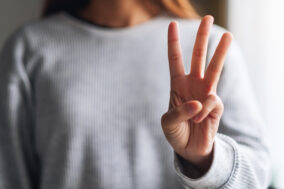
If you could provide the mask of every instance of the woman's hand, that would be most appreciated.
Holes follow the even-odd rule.
[[[204,74],[209,34],[213,21],[213,16],[205,16],[202,20],[198,31],[193,51],[190,74],[186,75],[184,72],[184,68],[179,40],[177,23],[173,22],[169,24],[168,39],[168,52],[171,81],[171,87],[169,109],[162,117],[162,128],[167,139],[175,151],[177,153],[186,160],[197,166],[205,172],[209,169],[212,160],[214,139],[218,129],[220,119],[224,109],[222,102],[216,93],[216,89],[223,65],[226,53],[232,40],[232,35],[229,33],[224,33],[215,52],[213,57]]]

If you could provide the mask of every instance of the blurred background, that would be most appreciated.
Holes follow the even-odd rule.
[[[215,23],[224,27],[232,32],[242,49],[247,61],[247,65],[259,107],[267,126],[273,162],[273,185],[277,188],[284,188],[284,129],[284,42],[284,17],[283,12],[284,4],[284,0],[225,0],[191,0],[201,15],[212,14],[215,18]],[[0,50],[5,40],[18,26],[27,22],[38,18],[40,16],[42,0],[1,0],[0,5]]]

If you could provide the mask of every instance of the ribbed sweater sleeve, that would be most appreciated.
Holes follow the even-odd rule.
[[[27,43],[23,37],[19,37],[19,35],[15,34],[8,40],[1,53],[0,58],[0,139],[0,188],[7,189],[13,189],[21,187],[23,189],[31,189],[33,184],[29,178],[36,178],[35,172],[33,172],[35,167],[34,152],[32,148],[32,134],[30,131],[32,126],[31,113],[31,104],[30,85],[28,81],[28,77],[24,70],[25,55],[27,55],[26,48]]]
[[[231,188],[242,189],[268,188],[270,180],[270,161],[269,154],[266,142],[264,122],[260,115],[252,89],[244,59],[238,46],[234,41],[227,56],[218,88],[218,92],[224,104],[224,113],[221,119],[218,133],[216,137],[213,150],[213,161],[209,170],[202,176],[197,168],[184,160],[176,154],[174,154],[175,158],[174,162],[177,174],[185,188],[222,188],[227,189]],[[217,43],[218,37],[210,40],[209,55],[211,58]]]

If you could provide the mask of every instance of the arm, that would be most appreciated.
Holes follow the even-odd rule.
[[[208,104],[208,94],[201,98],[202,94],[194,95],[200,99],[184,97],[185,100],[176,105],[170,102],[169,112],[164,115],[162,123],[164,132],[168,140],[175,150],[175,165],[177,173],[185,188],[266,188],[269,183],[270,168],[267,147],[265,144],[262,130],[263,126],[262,120],[258,113],[254,100],[246,71],[238,49],[234,43],[228,53],[227,60],[221,75],[222,64],[224,57],[220,59],[217,66],[212,64],[216,61],[216,53],[221,53],[226,54],[227,48],[220,49],[224,44],[224,35],[211,61],[207,68],[204,78],[206,81],[206,74],[210,73],[209,69],[222,76],[218,86],[218,94],[220,94],[220,98],[215,98],[215,106],[213,106],[214,99]],[[206,55],[206,50],[200,51],[202,48],[207,49],[207,41],[206,34],[203,40],[203,44],[198,44],[201,40],[197,37],[195,48],[200,52],[194,52],[191,68],[191,72],[197,68],[202,71],[204,63],[204,58],[201,52]],[[181,145],[180,139],[183,133],[188,133],[188,130],[180,131],[186,119],[189,124],[189,135],[185,141],[188,141],[186,146]],[[190,114],[186,113],[186,104],[192,104],[193,100],[197,100],[201,103],[200,107],[192,105]],[[202,110],[206,108],[209,113],[203,119],[195,120]],[[218,107],[218,99],[223,102],[225,110],[221,120],[222,111],[217,111]],[[203,22],[206,22],[206,17],[202,22],[199,31],[210,31]],[[190,134],[190,132],[196,132],[196,130],[202,130],[201,134],[194,138],[197,135]],[[201,152],[194,149],[193,141],[196,140],[197,149],[206,149]],[[177,63],[170,62],[170,67]],[[213,92],[208,92],[217,96],[214,90]],[[203,86],[201,81],[197,86]],[[184,94],[180,90],[177,94]],[[194,60],[195,55],[199,61]],[[208,126],[211,129],[205,130]],[[171,97],[176,98],[173,94]],[[169,28],[169,36],[171,32]]]
[[[32,118],[31,120],[32,110],[31,93],[29,80],[24,68],[25,53],[25,40],[17,35],[15,35],[8,40],[1,53],[0,58],[0,130],[1,128],[0,137],[0,188],[11,189],[17,188],[30,189],[37,184],[32,182],[31,178],[37,180],[36,163],[33,147],[32,124]]]
[[[218,133],[215,138],[215,145],[221,147],[217,149],[217,153],[213,149],[213,162],[208,172],[204,175],[195,167],[180,157],[175,154],[175,165],[180,178],[184,178],[182,181],[195,188],[198,185],[211,186],[215,184],[219,187],[228,188],[233,186],[239,188],[268,188],[271,173],[270,166],[270,159],[266,139],[264,122],[258,111],[245,63],[240,50],[238,46],[233,42],[227,56],[218,87],[218,93],[224,104],[224,112],[220,122]],[[212,41],[214,47],[216,42]],[[220,175],[217,179],[216,175]]]

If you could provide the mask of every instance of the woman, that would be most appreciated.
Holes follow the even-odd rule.
[[[132,0],[82,0],[47,0],[43,20],[23,26],[7,42],[1,54],[0,73],[0,130],[0,188],[10,189],[19,188],[26,189],[39,188],[43,189],[126,188],[266,188],[269,183],[270,168],[268,152],[263,131],[263,122],[257,111],[241,52],[233,41],[229,50],[231,35],[215,25],[208,35],[214,19],[210,16],[204,16],[198,30],[198,17],[189,3],[185,0],[138,1]],[[169,24],[168,47],[169,67],[167,58],[166,29]],[[180,38],[177,22],[169,22],[174,19],[180,24]],[[167,102],[170,98],[169,108],[166,114]],[[179,38],[183,39],[179,45]],[[222,70],[226,54],[226,61]],[[181,50],[184,56],[183,62]]]

